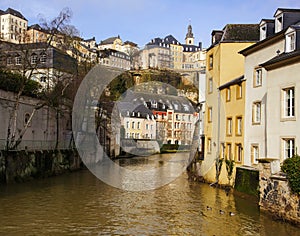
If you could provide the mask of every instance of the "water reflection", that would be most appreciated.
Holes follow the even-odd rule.
[[[186,174],[182,175],[173,182],[156,190],[141,192],[127,192],[109,186],[100,181],[86,170],[61,176],[0,188],[0,235],[277,235],[300,235],[299,229],[284,223],[273,221],[266,215],[260,214],[255,203],[248,198],[231,194],[227,196],[223,190],[212,188],[205,184],[188,182]],[[120,164],[132,168],[148,168],[148,164],[153,168],[159,164],[160,158],[155,160],[139,160],[133,159],[119,162]],[[234,217],[229,215],[230,211],[235,213]],[[220,214],[220,210],[224,210],[225,214]],[[208,211],[207,206],[213,208]]]

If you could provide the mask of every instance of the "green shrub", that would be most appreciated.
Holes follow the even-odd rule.
[[[291,158],[286,159],[283,163],[282,167],[281,168],[283,172],[287,174],[287,176],[289,183],[291,189],[293,193],[297,193],[300,194],[300,156],[297,154]]]
[[[0,70],[0,89],[16,93],[20,90],[23,83],[25,82],[25,85],[22,94],[27,96],[36,97],[38,94],[41,87],[39,83],[30,79],[24,79],[21,74]]]

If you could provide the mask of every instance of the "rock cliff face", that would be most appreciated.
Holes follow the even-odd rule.
[[[260,163],[259,169],[260,177],[260,199],[259,204],[261,210],[271,213],[275,218],[281,219],[285,221],[288,221],[299,226],[300,226],[300,196],[297,194],[292,194],[287,180],[285,176],[280,174],[276,175],[271,174],[271,163]]]
[[[69,171],[79,170],[82,166],[82,162],[77,152],[73,150],[61,150],[59,151],[51,150],[48,151],[41,151],[29,152],[25,151],[7,152],[0,152],[0,184],[7,184],[15,182],[22,182],[34,178],[42,178],[57,175]]]

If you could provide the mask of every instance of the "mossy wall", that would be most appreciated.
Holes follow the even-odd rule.
[[[251,195],[252,195],[258,198],[259,196],[259,172],[256,170],[247,169],[238,167],[237,166],[236,171],[235,186],[235,190]]]
[[[33,152],[23,151],[19,151],[1,152],[0,157],[0,184],[6,184],[16,182],[21,182],[26,181],[33,178],[42,178],[56,175],[61,174],[68,171],[78,170],[83,166],[80,158],[78,154],[75,150],[51,150],[47,151],[37,151]]]

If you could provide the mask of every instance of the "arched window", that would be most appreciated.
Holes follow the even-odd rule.
[[[16,65],[21,65],[21,56],[20,55],[16,55],[15,60]]]
[[[38,60],[37,54],[33,53],[31,56],[31,64],[36,64],[37,62],[37,58]]]
[[[28,123],[30,118],[30,114],[28,113],[27,112],[24,116],[24,126],[28,124],[26,123]],[[28,125],[29,127],[31,125],[31,121]]]
[[[47,54],[44,52],[43,51],[40,55],[40,62],[42,63],[46,63],[47,58]]]

